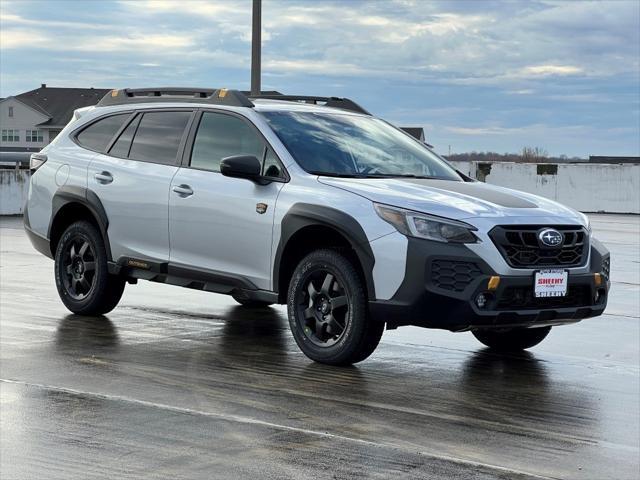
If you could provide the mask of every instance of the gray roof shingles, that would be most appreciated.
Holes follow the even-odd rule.
[[[49,119],[38,126],[63,126],[67,124],[72,117],[74,110],[80,108],[97,104],[104,95],[111,89],[84,88],[60,88],[44,86],[15,96],[16,99],[49,117]]]

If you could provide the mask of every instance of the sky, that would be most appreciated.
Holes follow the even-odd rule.
[[[483,1],[391,0],[383,1],[263,0],[262,88],[292,94],[348,97],[398,126],[424,126],[427,139],[442,154],[475,151],[518,152],[525,146],[541,147],[553,155],[579,156],[598,155],[640,155],[640,1]],[[14,95],[40,86],[117,88],[160,86],[187,86],[250,89],[251,0],[217,1],[56,1],[0,0],[0,97]]]

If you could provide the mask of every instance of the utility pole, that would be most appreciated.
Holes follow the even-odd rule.
[[[261,92],[261,6],[262,0],[253,0],[252,19],[252,43],[251,66],[251,95],[259,95]]]

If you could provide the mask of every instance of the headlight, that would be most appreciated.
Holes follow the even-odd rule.
[[[591,235],[592,229],[591,230],[590,218],[585,214],[581,212],[578,212],[584,220],[586,227],[587,232]]]
[[[381,218],[391,224],[401,233],[405,235],[420,238],[441,242],[460,243],[475,243],[479,241],[477,237],[472,233],[477,228],[462,222],[452,220],[379,204],[374,204],[375,210]]]

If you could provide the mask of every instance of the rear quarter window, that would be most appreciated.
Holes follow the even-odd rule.
[[[94,151],[103,152],[111,140],[129,117],[130,113],[118,114],[101,119],[91,124],[80,132],[76,137],[78,143],[84,147]]]

